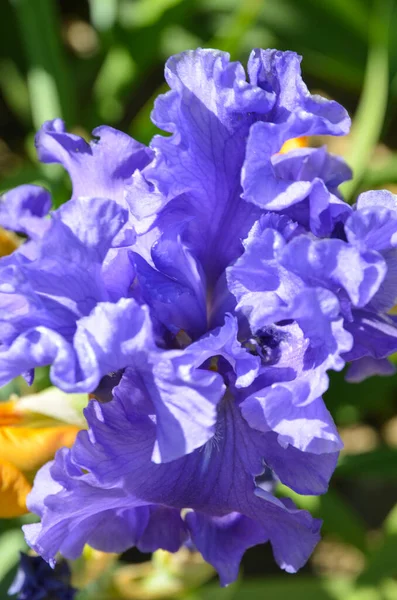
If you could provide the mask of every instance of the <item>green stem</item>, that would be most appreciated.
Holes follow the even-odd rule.
[[[351,150],[345,158],[353,170],[353,180],[342,185],[342,191],[348,200],[352,197],[363,177],[371,158],[373,151],[379,140],[383,125],[387,106],[389,77],[388,70],[388,42],[390,15],[390,0],[375,0],[373,14],[370,23],[368,57],[363,89],[357,111],[354,118],[351,135]]]

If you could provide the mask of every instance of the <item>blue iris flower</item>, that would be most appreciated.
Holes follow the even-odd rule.
[[[28,543],[49,562],[59,553],[72,560],[80,555],[86,543],[102,551],[121,552],[134,545],[145,553],[161,548],[174,552],[184,543],[192,543],[218,571],[223,586],[235,580],[244,550],[269,540],[279,567],[293,573],[305,563],[319,539],[320,522],[273,493],[278,480],[300,494],[323,494],[327,489],[342,443],[321,395],[328,389],[328,370],[341,370],[349,360],[351,380],[394,370],[386,357],[397,350],[396,319],[388,313],[396,302],[397,203],[391,193],[379,191],[362,194],[354,208],[345,203],[337,186],[352,175],[345,163],[322,148],[303,148],[279,153],[287,139],[310,135],[346,135],[350,117],[338,103],[310,94],[300,76],[300,58],[292,52],[253,50],[246,70],[223,52],[199,49],[170,58],[164,71],[171,90],[156,100],[152,120],[169,135],[156,135],[148,148],[110,127],[96,128],[91,144],[68,132],[60,119],[45,123],[35,139],[40,160],[61,163],[70,175],[73,187],[72,199],[48,217],[47,195],[33,186],[23,186],[6,194],[0,207],[0,225],[23,229],[29,239],[12,255],[0,260],[0,385],[20,374],[32,379],[35,366],[50,365],[51,382],[68,392],[90,392],[96,396],[85,411],[89,429],[80,433],[73,448],[63,450],[38,473],[28,504],[42,522],[24,527]]]
[[[71,573],[68,565],[65,560],[60,562],[55,565],[54,569],[39,556],[30,556],[21,552],[18,570],[14,580],[8,591],[9,596],[17,594],[17,600],[73,600],[77,591],[70,584]]]

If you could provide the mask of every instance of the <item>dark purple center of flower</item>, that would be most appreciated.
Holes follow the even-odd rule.
[[[281,353],[280,343],[288,337],[288,332],[283,330],[280,326],[287,324],[287,322],[281,322],[277,325],[271,325],[260,329],[251,337],[245,345],[251,354],[259,356],[264,364],[268,365],[276,363],[279,360]]]

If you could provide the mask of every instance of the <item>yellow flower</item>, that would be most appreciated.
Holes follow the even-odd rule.
[[[279,153],[283,154],[295,149],[307,147],[308,145],[308,137],[304,136],[301,137],[295,138],[294,138],[287,140],[283,145]]]
[[[27,512],[26,497],[31,489],[35,473],[43,464],[52,459],[59,448],[72,445],[78,432],[84,425],[84,420],[79,410],[88,400],[88,395],[72,395],[66,394],[55,388],[50,388],[36,395],[11,399],[7,402],[0,403],[0,518],[16,517]]]
[[[12,462],[15,466],[26,473],[36,471],[45,463],[52,459],[58,449],[64,446],[71,446],[74,442],[77,433],[80,428],[70,425],[54,425],[54,426],[37,428],[27,427],[0,427],[0,460]]]
[[[27,512],[25,501],[27,495],[31,489],[31,485],[28,481],[23,473],[15,466],[11,463],[4,460],[0,460],[0,518],[10,518],[22,515]]]
[[[13,233],[7,231],[0,227],[0,257],[6,256],[10,254],[18,247],[19,243],[19,238]]]

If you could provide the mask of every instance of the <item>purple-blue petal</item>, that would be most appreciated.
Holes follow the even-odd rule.
[[[248,548],[267,541],[266,532],[255,521],[235,512],[221,517],[213,517],[193,510],[186,515],[186,520],[193,543],[202,555],[204,559],[218,571],[221,585],[226,586],[237,579],[241,560],[244,553]]]
[[[109,198],[122,203],[124,186],[126,182],[137,169],[141,169],[151,160],[152,152],[126,134],[111,127],[105,126],[98,127],[92,133],[95,139],[89,144],[82,138],[75,134],[67,133],[64,122],[59,118],[44,124],[36,136],[35,142],[39,158],[43,163],[61,163],[68,172],[72,181],[73,191],[73,198],[84,197],[95,197]]]
[[[386,358],[380,359],[376,359],[370,356],[363,356],[362,358],[352,362],[345,377],[346,380],[351,383],[359,383],[370,377],[375,375],[388,376],[395,374],[396,370],[395,365]]]
[[[82,547],[83,539],[91,530],[99,512],[119,508],[123,497],[128,499],[129,507],[160,504],[168,508],[179,509],[188,507],[214,517],[237,512],[255,521],[264,532],[264,539],[270,539],[278,564],[292,573],[303,565],[318,539],[319,521],[313,521],[307,512],[298,510],[255,485],[254,478],[263,472],[267,454],[272,461],[274,440],[261,433],[251,430],[239,414],[239,409],[228,399],[219,412],[216,438],[189,455],[169,463],[156,465],[151,460],[152,449],[156,436],[156,425],[150,418],[131,412],[128,399],[116,400],[104,405],[91,402],[86,412],[90,427],[90,432],[81,432],[73,449],[57,455],[56,468],[51,468],[52,475],[61,487],[61,491],[44,499],[41,526],[31,526],[32,535],[28,532],[28,540],[49,560],[59,548],[73,549],[73,555]],[[279,446],[281,465],[283,453],[288,451]],[[300,465],[298,460],[295,475],[299,479]],[[92,503],[85,495],[92,494]],[[76,503],[76,512],[71,510]]]
[[[22,185],[3,194],[0,199],[0,227],[25,234],[31,238],[41,237],[48,225],[48,221],[44,218],[48,213],[51,207],[51,198],[49,192],[45,189],[35,185]]]

